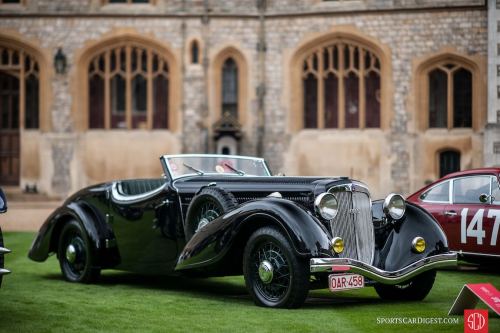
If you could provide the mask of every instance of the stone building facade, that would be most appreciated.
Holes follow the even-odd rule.
[[[11,157],[10,168],[19,171],[13,183],[23,187],[36,184],[39,191],[55,196],[63,196],[85,185],[117,178],[155,177],[162,173],[157,158],[161,154],[214,152],[219,148],[214,125],[227,115],[236,123],[239,135],[233,148],[240,154],[265,156],[274,172],[304,175],[345,175],[367,182],[376,198],[393,191],[409,194],[449,169],[464,169],[499,164],[500,148],[496,149],[499,119],[494,104],[488,105],[488,5],[485,0],[196,0],[20,0],[0,2],[0,50],[7,50],[0,72],[19,78],[18,88],[3,89],[8,100],[20,107],[10,107],[10,114],[18,113],[18,161]],[[21,58],[35,60],[38,87],[28,80],[29,64],[16,66],[12,57],[19,53]],[[156,79],[162,75],[168,80],[164,96],[158,93]],[[59,48],[66,63],[63,72],[55,68]],[[38,89],[38,105],[33,106],[33,89]],[[29,122],[37,111],[37,127]],[[165,120],[156,116],[162,112],[169,113]]]

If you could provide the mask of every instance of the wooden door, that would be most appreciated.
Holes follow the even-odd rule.
[[[0,71],[0,185],[18,185],[20,173],[20,144],[19,121],[19,79],[12,75]]]

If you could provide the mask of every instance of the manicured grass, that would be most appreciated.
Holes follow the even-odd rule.
[[[101,282],[95,285],[72,284],[64,281],[61,277],[57,260],[54,256],[44,263],[34,263],[27,258],[27,251],[35,234],[29,233],[6,233],[4,238],[7,246],[14,251],[6,257],[6,266],[14,272],[5,277],[0,293],[0,332],[57,332],[62,331],[85,332],[244,332],[385,332],[389,331],[410,332],[463,332],[463,320],[461,316],[458,324],[379,324],[376,318],[401,317],[430,317],[447,318],[447,312],[464,283],[489,282],[500,288],[500,275],[491,273],[454,271],[439,272],[433,290],[423,302],[385,302],[379,299],[374,290],[370,288],[333,295],[326,290],[313,291],[303,307],[296,310],[268,309],[256,307],[247,294],[242,277],[235,277],[204,279],[192,279],[176,277],[147,277],[114,271],[104,271]],[[500,332],[500,320],[490,312],[490,332]]]

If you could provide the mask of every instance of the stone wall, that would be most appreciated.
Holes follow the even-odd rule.
[[[42,14],[97,14],[101,13],[110,14],[152,15],[201,14],[206,10],[211,15],[229,15],[252,16],[258,15],[258,7],[265,7],[269,15],[278,15],[334,12],[410,10],[415,9],[447,8],[473,6],[486,6],[486,0],[151,0],[152,4],[107,4],[102,0],[33,0],[20,7],[9,5],[0,7],[0,12],[16,12]]]
[[[59,196],[76,189],[83,183],[101,180],[95,173],[78,176],[79,172],[86,172],[85,160],[94,158],[87,150],[81,148],[82,142],[94,142],[103,136],[75,133],[74,112],[78,102],[75,97],[78,79],[76,58],[88,45],[122,29],[152,38],[169,48],[178,59],[182,75],[181,108],[171,111],[181,113],[182,125],[180,133],[169,133],[167,140],[175,152],[205,152],[211,124],[215,123],[212,63],[219,52],[229,46],[237,48],[244,56],[249,69],[247,99],[248,120],[244,127],[242,154],[257,154],[257,116],[259,101],[256,93],[259,83],[259,44],[265,41],[265,110],[264,157],[269,160],[272,170],[294,173],[346,174],[361,179],[366,178],[376,193],[381,195],[390,190],[407,193],[421,186],[425,180],[419,173],[415,153],[423,148],[422,137],[426,136],[415,126],[414,88],[412,84],[415,59],[449,48],[461,54],[487,57],[487,14],[480,0],[435,2],[411,0],[377,1],[324,1],[270,0],[267,4],[267,15],[264,19],[264,41],[259,38],[260,25],[255,1],[234,1],[214,0],[208,1],[210,17],[203,19],[204,1],[157,1],[157,6],[144,5],[132,14],[131,9],[109,5],[102,7],[99,1],[49,1],[29,2],[26,12],[43,13],[77,13],[81,15],[27,17],[12,15],[0,9],[0,32],[18,34],[40,46],[46,53],[53,56],[58,47],[62,47],[68,59],[68,74],[51,76],[52,94],[49,105],[52,122],[52,133],[42,140],[51,153],[39,152],[40,164],[49,155],[51,167],[39,166],[45,171],[31,174],[50,174],[51,182],[45,182],[45,191]],[[375,158],[366,147],[372,134],[363,130],[345,135],[340,131],[317,131],[296,133],[290,129],[291,100],[290,61],[300,44],[335,30],[339,27],[347,27],[389,48],[392,77],[381,79],[391,81],[394,88],[391,95],[392,119],[389,130],[375,134],[377,145]],[[149,166],[143,170],[135,166],[113,174],[113,163],[108,163],[104,174],[113,178],[128,177],[133,170],[136,176],[156,176],[157,170]],[[188,44],[194,37],[201,42],[200,65],[189,65]],[[345,141],[346,158],[336,159],[333,148],[338,140]],[[438,6],[480,6],[467,8],[452,8],[414,11],[402,8],[416,7],[427,8],[434,4]],[[344,12],[353,11],[340,15],[294,15],[307,12],[323,10]],[[139,134],[141,138],[134,149],[147,142],[147,135]],[[348,152],[360,151],[363,156],[349,159]],[[123,8],[122,17],[113,17],[117,8]],[[352,147],[344,138],[357,137]],[[482,140],[481,133],[471,133],[475,140]],[[307,162],[297,161],[299,151]],[[118,140],[124,136],[118,133],[111,141]],[[116,156],[124,153],[116,150],[109,153]],[[190,13],[195,16],[186,17],[176,13]],[[325,158],[321,163],[314,163],[316,158]],[[160,151],[164,146],[155,145],[155,151]]]

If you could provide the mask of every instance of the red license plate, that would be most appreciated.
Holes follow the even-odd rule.
[[[329,288],[332,292],[353,289],[364,288],[364,278],[362,275],[354,274],[330,274],[329,277]]]

